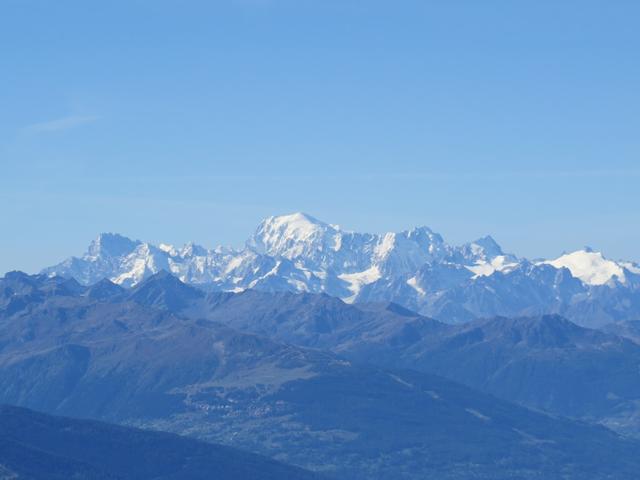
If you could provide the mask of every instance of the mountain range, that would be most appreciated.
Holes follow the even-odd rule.
[[[71,279],[13,272],[0,279],[0,401],[58,415],[69,415],[176,433],[245,450],[340,479],[428,478],[455,479],[635,479],[640,465],[640,441],[618,435],[605,427],[529,409],[431,373],[383,366],[355,357],[402,348],[412,342],[433,337],[436,345],[463,334],[457,328],[418,315],[394,304],[348,304],[323,294],[247,291],[240,293],[205,291],[190,286],[163,271],[127,290],[107,280],[86,287]],[[567,326],[540,334],[524,320],[524,331],[532,330],[526,340],[562,349],[571,347],[557,340]],[[569,343],[586,342],[593,334],[574,333]],[[269,337],[250,330],[270,331]]]
[[[93,284],[105,278],[125,287],[134,286],[155,273],[166,270],[185,282],[216,291],[238,292],[250,289],[272,292],[279,291],[325,293],[350,303],[391,302],[447,323],[461,323],[480,318],[499,316],[512,317],[548,314],[559,314],[583,326],[600,326],[614,322],[640,319],[640,266],[630,261],[614,261],[588,248],[547,260],[530,260],[507,253],[489,236],[458,246],[450,245],[438,234],[424,226],[397,233],[375,234],[351,232],[301,213],[265,218],[241,249],[218,247],[210,249],[190,243],[180,248],[164,244],[154,245],[114,234],[100,234],[82,257],[72,257],[57,265],[44,269],[42,273],[74,278],[83,285]]]
[[[545,315],[517,318],[494,317],[456,325],[446,324],[415,313],[392,303],[369,303],[349,304],[325,294],[304,294],[248,290],[240,293],[203,292],[162,271],[127,292],[123,289],[116,299],[125,294],[137,304],[197,320],[204,318],[240,331],[256,334],[287,344],[329,351],[360,364],[374,364],[385,368],[408,369],[437,374],[516,403],[555,414],[604,424],[623,433],[640,436],[640,387],[638,368],[640,364],[640,346],[628,332],[634,322],[612,324],[623,332],[600,331],[579,326],[558,315]]]

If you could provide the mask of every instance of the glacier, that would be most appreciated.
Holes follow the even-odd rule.
[[[303,213],[266,217],[241,249],[218,247],[211,249],[190,243],[180,248],[166,244],[155,245],[112,233],[103,233],[92,242],[85,254],[44,269],[42,273],[74,278],[87,286],[106,278],[125,287],[132,287],[159,271],[166,270],[185,282],[210,290],[238,292],[248,290],[323,293],[340,298],[346,302],[394,302],[425,315],[450,323],[459,323],[482,317],[548,314],[561,314],[582,325],[597,326],[613,322],[640,319],[640,267],[632,261],[614,261],[588,248],[563,255],[555,259],[533,261],[505,252],[490,235],[459,246],[449,245],[442,236],[427,227],[416,227],[402,232],[378,234],[351,232]]]

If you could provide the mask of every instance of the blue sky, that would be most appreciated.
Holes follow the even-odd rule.
[[[385,231],[427,224],[455,244],[490,233],[508,250],[527,257],[551,256],[589,244],[613,258],[640,259],[640,120],[639,1],[463,1],[240,0],[68,1],[0,0],[0,270],[35,270],[82,251],[97,232],[112,231],[155,242],[240,245],[264,216],[301,210],[353,230]]]

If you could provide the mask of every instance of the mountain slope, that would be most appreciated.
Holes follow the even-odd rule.
[[[640,443],[620,437],[606,429],[536,413],[433,375],[357,365],[331,354],[275,342],[260,336],[242,333],[206,319],[186,317],[116,296],[107,301],[90,298],[82,291],[72,295],[44,295],[37,285],[46,291],[53,280],[46,277],[23,277],[21,282],[32,284],[24,293],[30,298],[19,311],[0,310],[0,402],[17,404],[59,414],[71,414],[175,432],[260,453],[295,465],[349,479],[477,478],[482,479],[539,478],[577,479],[634,478],[639,467]],[[408,312],[393,306],[371,306],[396,318],[412,318]],[[222,305],[231,297],[218,293],[207,298]],[[173,282],[156,282],[161,286],[172,288]],[[19,290],[14,278],[12,292]]]
[[[617,335],[631,340],[640,345],[640,320],[632,320],[630,321],[607,324],[602,329],[603,331]]]
[[[166,433],[152,432],[117,426],[100,422],[51,416],[26,409],[10,406],[0,406],[0,478],[39,479],[85,479],[89,480],[110,479],[119,480],[149,478],[160,480],[179,479],[243,479],[278,480],[282,479],[303,480],[319,478],[316,474],[282,464],[267,458],[219,445],[214,445]]]
[[[637,435],[640,430],[638,415],[640,403],[640,386],[638,368],[640,364],[640,347],[626,339],[580,327],[559,316],[542,316],[514,319],[498,318],[474,322],[454,329],[416,348],[410,348],[396,365],[410,365],[421,370],[439,374],[514,402],[562,415],[600,422],[620,431]]]
[[[42,272],[74,278],[87,286],[105,278],[124,286],[134,286],[155,273],[166,270],[187,283],[205,286],[209,290],[238,292],[248,289],[318,293],[326,293],[349,302],[393,302],[448,323],[458,323],[489,316],[517,316],[558,313],[584,325],[597,326],[616,321],[640,318],[640,267],[632,262],[613,262],[600,253],[585,249],[550,260],[529,261],[504,252],[494,239],[488,236],[460,246],[448,245],[440,235],[423,226],[397,233],[375,234],[350,232],[301,213],[266,218],[241,249],[216,248],[211,250],[192,244],[179,248],[163,244],[156,246],[113,234],[100,234],[81,258],[73,257]]]
[[[603,423],[622,432],[640,435],[640,383],[637,378],[640,361],[640,346],[623,338],[580,327],[559,316],[542,316],[511,319],[503,318],[476,321],[459,326],[450,326],[413,314],[399,315],[387,306],[374,311],[362,311],[371,307],[365,304],[357,315],[351,311],[355,307],[317,299],[296,307],[294,302],[272,304],[264,299],[255,304],[240,296],[213,310],[209,316],[242,330],[270,335],[274,338],[304,346],[322,346],[355,361],[372,363],[389,368],[407,368],[441,375],[508,400],[556,414]],[[331,325],[336,322],[340,325],[329,332],[318,331],[316,325]],[[265,304],[272,306],[267,314],[259,308]]]
[[[640,430],[640,384],[637,379],[640,362],[640,346],[622,338],[579,326],[557,315],[480,320],[457,326],[447,325],[419,315],[393,304],[364,304],[350,305],[328,295],[259,292],[250,290],[237,294],[211,293],[186,302],[195,295],[190,292],[180,308],[170,311],[196,319],[203,318],[222,323],[237,330],[263,335],[285,343],[328,350],[360,363],[374,363],[382,367],[409,369],[438,374],[511,401],[557,414],[601,422],[621,431],[637,435]],[[156,284],[153,277],[140,285]]]

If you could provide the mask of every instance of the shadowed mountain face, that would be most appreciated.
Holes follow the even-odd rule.
[[[386,303],[354,306],[346,304],[339,299],[325,295],[307,294],[294,294],[286,292],[270,293],[247,291],[239,294],[231,295],[208,294],[203,302],[195,303],[188,309],[181,310],[182,314],[195,317],[203,317],[223,323],[235,329],[257,333],[283,342],[316,348],[329,349],[341,353],[347,353],[372,343],[380,346],[384,345],[391,350],[405,346],[413,340],[431,335],[436,332],[448,330],[450,326],[418,315],[394,304]],[[382,353],[382,348],[377,348],[378,353]]]
[[[391,305],[371,305],[364,311],[323,296],[267,296],[263,293],[235,295],[222,293],[204,295],[161,275],[122,296],[120,291],[98,301],[82,288],[72,295],[47,293],[53,280],[42,277],[23,277],[25,296],[16,281],[0,287],[2,305],[22,299],[21,309],[0,309],[0,402],[16,404],[54,413],[101,419],[184,434],[257,452],[296,465],[348,479],[408,479],[429,478],[450,479],[573,478],[578,479],[635,478],[640,464],[640,443],[625,439],[604,428],[551,417],[508,403],[437,376],[403,370],[386,370],[354,364],[333,354],[283,343],[231,328],[209,318],[211,313],[236,312],[239,316],[228,324],[237,326],[241,316],[281,337],[291,327],[297,339],[310,338],[323,348],[336,338],[345,352],[362,341],[372,349],[378,344],[392,353],[451,328]],[[168,310],[179,304],[176,314]]]
[[[640,345],[640,320],[631,320],[629,321],[616,323],[612,323],[602,327],[603,331],[617,335],[631,340]]]
[[[439,374],[506,399],[566,416],[601,422],[618,430],[637,435],[640,430],[638,418],[640,399],[640,347],[628,340],[595,330],[582,328],[557,315],[512,319],[499,318],[477,322],[456,328],[427,343],[424,347],[409,349],[396,366],[412,364],[414,368]]]
[[[634,435],[640,434],[640,346],[627,339],[578,326],[559,316],[543,316],[512,319],[500,318],[477,321],[458,326],[445,325],[417,315],[398,315],[387,308],[350,315],[351,323],[344,322],[330,334],[304,331],[312,325],[327,323],[352,311],[354,307],[316,299],[296,309],[285,303],[283,309],[272,307],[275,311],[265,314],[258,308],[237,309],[233,304],[242,302],[240,297],[212,311],[210,317],[243,330],[270,335],[274,338],[304,346],[322,346],[355,361],[371,363],[390,368],[405,368],[438,374],[511,401],[557,414],[603,423],[617,430]],[[341,314],[335,314],[325,304],[330,303]]]
[[[126,428],[100,422],[52,416],[17,407],[0,406],[0,478],[34,480],[40,479],[59,480],[77,479],[82,480],[129,480],[145,479],[170,480],[187,479],[252,480],[279,479],[305,480],[320,479],[318,475],[259,456],[224,446],[210,444],[170,434]]]
[[[264,335],[285,343],[328,350],[360,363],[370,363],[389,368],[412,369],[441,375],[508,400],[556,414],[600,422],[620,431],[636,435],[640,432],[640,384],[638,377],[640,346],[617,336],[578,326],[559,316],[543,316],[508,319],[499,317],[456,326],[448,325],[420,316],[394,304],[372,304],[348,305],[338,299],[324,295],[247,291],[239,294],[217,293],[197,296],[195,288],[183,285],[182,289],[191,289],[175,312],[194,318],[205,318],[228,325],[234,329]],[[160,287],[152,278],[147,282]],[[631,322],[626,330],[632,331]]]
[[[149,278],[149,279],[133,288],[129,297],[130,299],[139,304],[156,308],[162,308],[171,311],[178,311],[187,307],[205,295],[199,290],[188,286],[175,277],[163,270]]]

